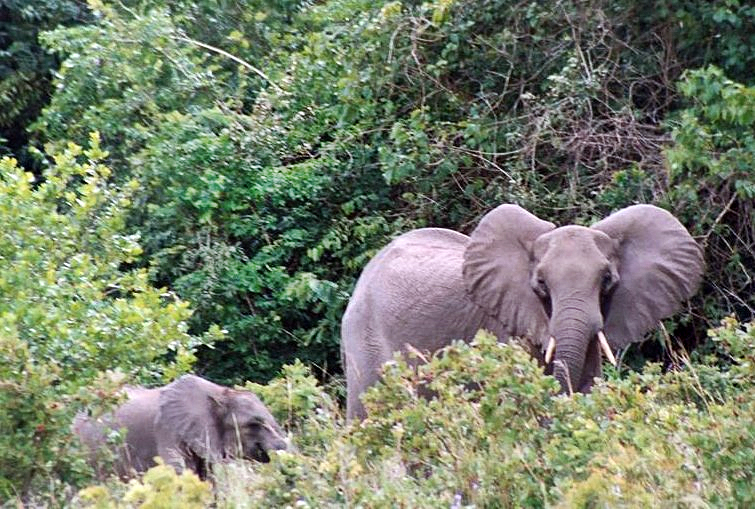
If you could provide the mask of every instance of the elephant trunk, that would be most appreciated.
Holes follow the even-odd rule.
[[[578,391],[582,388],[586,362],[591,344],[597,333],[602,327],[602,318],[597,305],[595,314],[584,310],[584,301],[580,298],[578,303],[567,304],[559,309],[555,308],[551,323],[551,332],[555,340],[555,353],[553,361],[553,373],[561,385],[564,392],[571,393]]]

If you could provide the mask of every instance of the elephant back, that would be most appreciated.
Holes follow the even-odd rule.
[[[451,230],[436,228],[426,228],[409,232],[398,237],[380,251],[365,268],[355,288],[342,322],[342,351],[346,361],[347,376],[350,369],[374,372],[397,351],[405,350],[407,343],[420,350],[433,352],[453,339],[468,338],[485,325],[486,314],[468,298],[463,284],[461,267],[469,237]]]
[[[435,258],[462,256],[469,240],[467,236],[449,229],[439,228],[422,228],[405,233],[394,239],[379,251],[365,267],[354,291],[355,295],[359,290],[360,285],[371,284],[374,277],[385,277],[387,270],[400,272],[406,269],[412,276],[416,269],[415,263],[421,259],[432,262]]]
[[[405,233],[395,239],[379,251],[377,255],[368,263],[358,281],[351,301],[357,299],[370,288],[378,286],[383,282],[397,280],[421,285],[433,276],[445,279],[460,277],[459,267],[469,238],[467,236],[451,230],[439,228],[424,228]]]

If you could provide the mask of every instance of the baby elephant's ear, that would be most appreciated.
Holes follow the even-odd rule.
[[[555,228],[554,224],[540,219],[517,205],[503,204],[485,215],[471,235],[465,253],[462,271],[465,285],[471,299],[501,321],[510,335],[527,335],[538,341],[547,326],[547,318],[542,305],[532,289],[530,283],[531,247],[537,237]]]
[[[224,388],[195,375],[185,375],[161,389],[158,410],[155,423],[158,432],[168,432],[174,435],[178,442],[177,447],[187,447],[207,460],[217,460],[222,453],[222,432],[219,428],[217,414],[222,408],[224,404],[223,396]]]
[[[662,319],[670,316],[679,309],[683,301],[694,295],[700,283],[704,268],[702,250],[685,228],[670,212],[651,205],[634,205],[617,212],[592,226],[618,241],[619,249],[619,282],[612,295],[609,311],[605,321],[605,333],[613,349],[619,349],[634,341],[638,341]]]

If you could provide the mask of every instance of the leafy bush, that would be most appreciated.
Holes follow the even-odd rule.
[[[53,495],[58,483],[79,482],[87,473],[71,438],[70,425],[74,414],[85,406],[99,406],[113,400],[114,392],[126,379],[146,382],[169,378],[188,369],[194,360],[192,351],[201,341],[187,333],[188,305],[166,291],[150,287],[145,270],[121,270],[141,253],[136,237],[125,233],[125,212],[135,188],[133,181],[117,188],[108,184],[109,169],[100,162],[107,154],[100,149],[98,135],[92,135],[88,149],[71,144],[62,152],[50,155],[54,160],[39,184],[10,157],[0,160],[0,310],[0,496],[6,499],[51,487]]]
[[[99,509],[153,508],[176,509],[200,509],[208,506],[211,499],[211,493],[210,484],[202,481],[192,472],[188,470],[179,475],[173,468],[160,463],[156,466],[150,469],[144,474],[141,480],[133,480],[127,485],[116,485],[115,491],[104,485],[89,487],[79,492],[76,506],[84,507],[95,507]],[[116,493],[122,488],[126,491],[122,494]]]
[[[27,151],[29,134],[26,130],[48,102],[52,93],[54,73],[60,63],[58,56],[47,52],[38,39],[39,33],[61,26],[68,26],[90,21],[85,2],[74,0],[3,0],[0,22],[0,155],[13,155],[26,169],[40,169],[38,165]]]
[[[291,434],[295,436],[297,448],[307,450],[326,448],[335,437],[333,423],[342,420],[343,417],[336,399],[319,385],[317,379],[311,374],[311,370],[298,360],[293,364],[283,366],[280,375],[265,385],[248,382],[245,387],[259,396],[280,424]]]
[[[99,128],[110,149],[115,181],[136,177],[141,185],[130,220],[143,232],[154,282],[167,284],[197,307],[191,325],[199,333],[219,323],[228,331],[229,341],[202,352],[207,375],[225,382],[268,379],[284,363],[297,357],[331,365],[337,364],[336,333],[340,310],[347,297],[343,290],[319,276],[330,269],[299,260],[309,247],[315,245],[330,221],[320,202],[331,202],[330,179],[322,176],[312,164],[285,166],[280,161],[289,154],[285,126],[277,125],[271,108],[260,102],[258,116],[248,116],[243,105],[244,76],[215,67],[217,54],[185,41],[187,34],[163,9],[151,9],[142,15],[98,4],[99,24],[46,35],[48,44],[71,56],[61,71],[60,91],[35,127],[50,139],[79,138],[90,129]],[[361,226],[364,232],[383,229],[381,224]],[[328,325],[315,326],[325,316]],[[124,38],[140,43],[122,44]]]
[[[721,309],[745,314],[755,306],[755,284],[748,273],[755,262],[755,233],[752,228],[755,218],[755,177],[751,169],[755,167],[755,87],[737,83],[727,78],[719,68],[710,67],[687,72],[679,87],[688,104],[673,121],[673,145],[665,151],[674,185],[667,200],[675,202],[686,223],[691,225],[693,233],[699,236],[706,250],[709,284],[704,291],[708,304],[704,309],[708,318],[720,318]]]
[[[318,365],[327,374],[338,370],[339,320],[356,276],[376,250],[398,232],[427,224],[468,231],[478,216],[502,202],[515,202],[554,222],[588,224],[615,209],[638,202],[657,203],[682,216],[688,226],[713,223],[729,195],[712,186],[705,219],[691,213],[702,204],[678,192],[698,182],[702,168],[667,172],[674,149],[684,151],[685,137],[678,133],[667,160],[663,150],[672,141],[663,119],[680,106],[675,83],[685,68],[715,62],[732,75],[744,79],[751,60],[752,9],[733,1],[713,4],[672,0],[563,2],[557,6],[496,1],[378,2],[339,0],[318,3],[262,0],[247,4],[151,0],[131,9],[118,3],[92,2],[96,23],[45,34],[46,45],[65,57],[53,101],[36,123],[36,133],[46,140],[81,140],[93,127],[101,131],[117,181],[135,178],[140,182],[130,217],[131,228],[142,233],[145,252],[140,259],[158,285],[165,285],[193,303],[192,331],[199,333],[217,324],[228,331],[227,342],[199,351],[206,374],[224,382],[264,381],[296,358]],[[677,338],[703,337],[709,323],[734,310],[746,312],[747,291],[736,260],[711,275],[719,297],[694,305],[692,327],[687,314],[667,329]],[[721,226],[708,237],[717,251],[733,240]],[[737,252],[744,264],[753,251],[747,237]],[[746,124],[729,138],[736,144],[746,140]]]
[[[198,335],[226,330],[228,340],[198,351],[204,374],[220,382],[267,381],[287,362],[284,375],[267,386],[253,385],[297,438],[300,454],[279,454],[273,464],[250,471],[242,466],[228,467],[219,497],[227,505],[241,505],[247,493],[266,494],[265,503],[376,505],[398,500],[406,504],[570,505],[745,504],[751,502],[747,464],[752,443],[751,360],[744,347],[752,333],[727,322],[690,361],[666,348],[669,337],[689,345],[705,341],[709,326],[731,312],[751,318],[753,306],[753,178],[755,103],[752,78],[755,8],[742,1],[622,0],[563,1],[556,4],[489,1],[254,0],[246,3],[205,0],[88,1],[89,10],[69,0],[13,1],[1,8],[13,18],[0,26],[0,128],[24,139],[20,130],[47,99],[46,70],[60,57],[52,101],[33,125],[33,135],[58,155],[54,166],[35,183],[10,160],[1,162],[0,332],[0,448],[0,494],[21,496],[47,480],[76,483],[87,468],[68,453],[67,422],[94,398],[106,401],[125,376],[147,382],[186,369]],[[551,383],[520,351],[481,340],[474,348],[457,344],[418,372],[397,361],[385,378],[389,390],[373,394],[374,418],[345,427],[332,395],[327,396],[304,365],[316,366],[320,380],[337,371],[340,316],[357,275],[377,249],[400,231],[430,225],[469,231],[481,214],[502,202],[515,202],[556,223],[586,224],[631,203],[656,203],[676,213],[705,247],[709,271],[702,291],[683,314],[666,323],[664,375],[658,365],[599,386],[594,394],[569,400],[549,397]],[[86,11],[86,23],[40,35],[53,56],[42,53],[35,37],[40,28],[69,23]],[[92,129],[103,134],[86,152],[67,141],[87,144]],[[714,454],[714,443],[723,443],[731,462]],[[438,400],[419,399],[419,389],[436,391]],[[92,383],[103,391],[95,397],[79,391]]]
[[[314,400],[327,401],[327,396],[317,396],[310,379],[291,367],[266,395],[268,405],[296,416],[297,426],[326,426],[331,439],[320,443],[294,436],[299,451],[277,454],[269,465],[229,469],[217,482],[219,507],[321,506],[480,507],[605,507],[713,505],[743,507],[755,502],[752,465],[755,442],[755,369],[755,323],[743,327],[731,318],[710,333],[719,354],[729,360],[729,368],[714,368],[709,358],[680,358],[680,369],[663,374],[654,363],[642,373],[615,375],[597,384],[591,395],[556,396],[558,387],[519,346],[502,344],[481,333],[472,344],[455,343],[431,358],[429,363],[415,369],[399,358],[386,366],[383,383],[367,392],[368,419],[346,425],[338,414],[331,414],[325,422],[312,410]],[[436,396],[428,400],[419,395],[430,388]]]

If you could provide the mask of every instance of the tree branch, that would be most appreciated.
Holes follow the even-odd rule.
[[[261,70],[242,59],[224,50],[196,40],[183,36],[173,36],[173,39],[183,41],[209,50],[219,54],[228,58],[252,71],[269,83],[279,92],[283,92],[283,89],[273,81]]]

